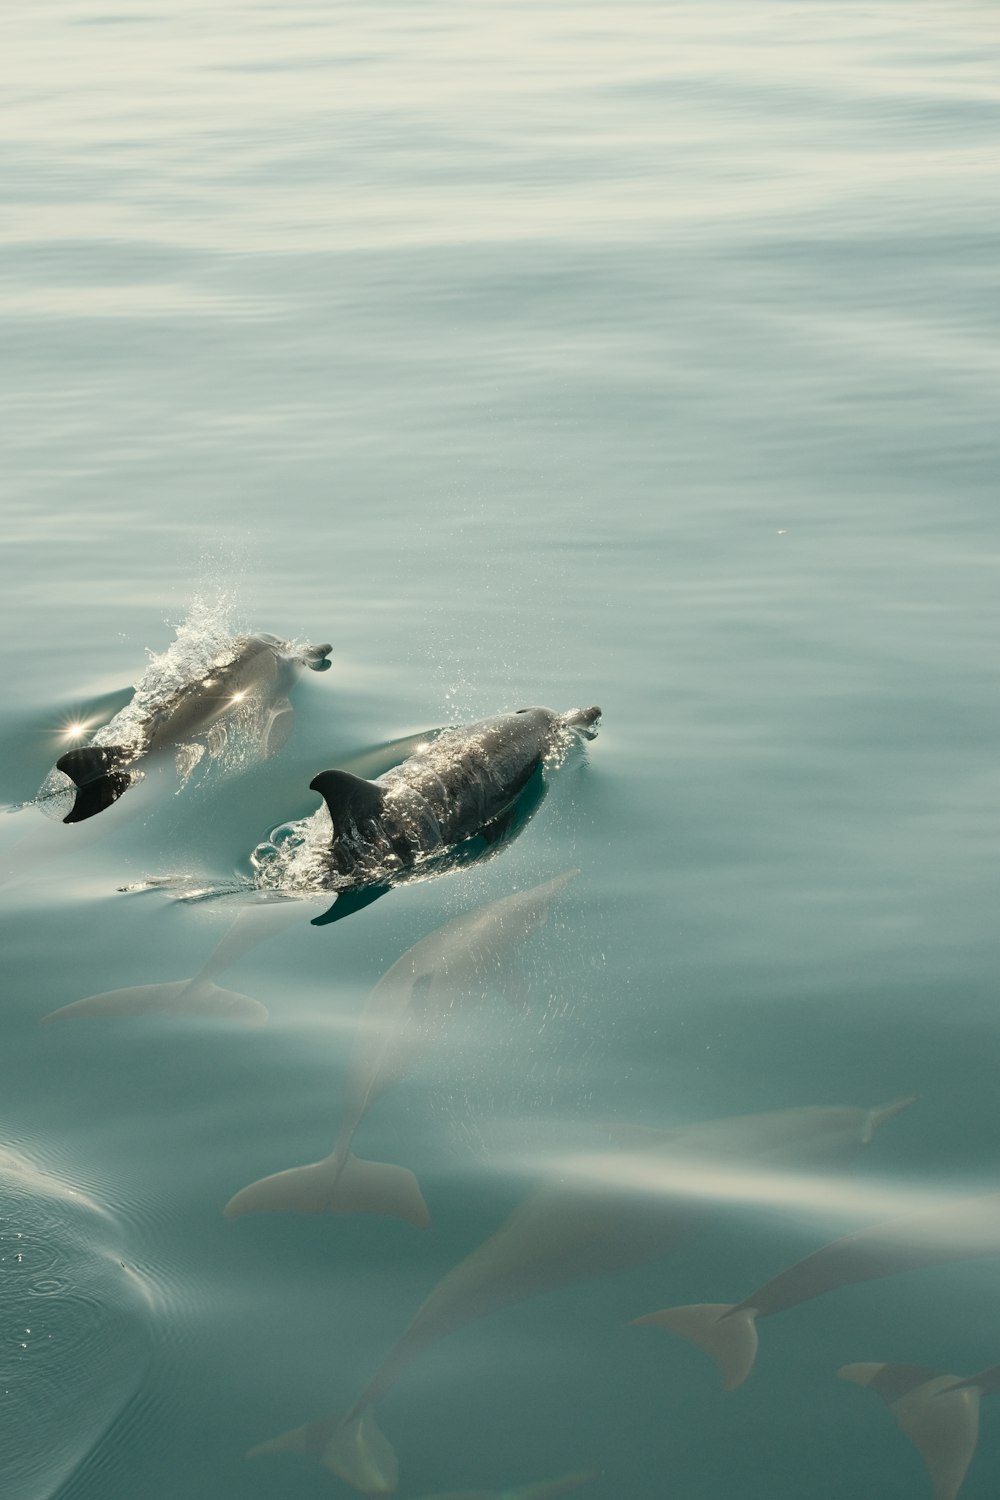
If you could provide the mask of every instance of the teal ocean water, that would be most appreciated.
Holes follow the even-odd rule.
[[[14,1500],[302,1500],[367,1493],[707,1500],[929,1498],[956,1494],[984,1399],[963,1500],[996,1494],[1000,1402],[926,1384],[1000,1363],[997,651],[998,198],[1000,25],[992,3],[455,4],[47,0],[7,18],[0,239],[4,512],[0,597],[5,674],[0,832],[4,1011],[0,1071],[0,1492]],[[599,735],[549,760],[544,797],[514,839],[440,877],[406,881],[345,919],[314,925],[332,893],[272,879],[273,902],[252,899],[271,832],[318,813],[312,777],[331,766],[379,776],[438,729],[529,705],[602,707]],[[99,816],[64,825],[67,796],[36,800],[56,760],[126,708],[135,684],[201,678],[252,632],[331,646],[329,671],[301,672],[274,756],[262,758],[260,705],[194,730]],[[731,1392],[685,1329],[631,1325],[656,1310],[746,1300],[762,1314],[754,1369]],[[356,1112],[355,1153],[384,1171],[334,1164],[231,1202],[260,1178],[325,1159]],[[752,1357],[751,1315],[702,1314],[701,1339]],[[831,1240],[899,1219],[897,1228],[759,1289]],[[362,1396],[425,1299],[441,1284],[382,1390]],[[126,996],[40,1024],[56,1010],[123,988]]]

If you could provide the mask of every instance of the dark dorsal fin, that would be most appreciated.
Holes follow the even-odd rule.
[[[74,781],[77,790],[73,808],[63,819],[64,823],[82,822],[111,806],[132,784],[134,777],[127,772],[115,769],[131,759],[131,752],[121,747],[109,746],[89,746],[67,751],[56,763],[56,768]]]
[[[110,772],[85,783],[77,789],[73,808],[62,820],[67,824],[81,822],[101,812],[114,803],[133,783],[133,779],[142,780],[141,773],[132,774],[126,772]]]
[[[366,820],[378,820],[382,812],[385,799],[381,788],[373,783],[341,770],[328,770],[318,774],[310,784],[310,789],[318,792],[326,802],[334,827],[335,837],[340,835],[349,823],[357,824]]]
[[[129,754],[124,748],[115,746],[87,746],[66,751],[56,762],[56,768],[71,778],[78,788],[102,776],[130,759]]]

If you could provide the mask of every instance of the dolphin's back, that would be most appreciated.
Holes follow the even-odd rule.
[[[418,797],[433,816],[441,844],[452,844],[475,834],[503,813],[526,786],[552,746],[559,723],[558,716],[546,709],[531,709],[516,713],[499,715],[444,733],[424,750],[378,779],[390,807],[397,802],[403,807]]]

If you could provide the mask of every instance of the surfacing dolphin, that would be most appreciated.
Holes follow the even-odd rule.
[[[625,1169],[619,1182],[612,1171],[590,1179],[567,1174],[544,1183],[528,1195],[498,1229],[438,1283],[350,1410],[292,1429],[253,1449],[249,1456],[279,1452],[311,1454],[331,1471],[365,1493],[389,1493],[397,1487],[398,1465],[390,1442],[376,1425],[373,1408],[420,1353],[461,1326],[512,1304],[582,1280],[631,1268],[668,1252],[705,1221],[705,1209],[684,1192],[635,1190]],[[793,1109],[696,1125],[671,1135],[639,1131],[639,1151],[615,1153],[624,1168],[636,1160],[683,1167],[764,1162],[815,1164],[851,1153],[869,1141],[878,1126],[913,1101],[906,1099],[873,1109],[842,1107]]]
[[[933,1483],[934,1500],[956,1500],[978,1443],[980,1395],[1000,1389],[1000,1364],[965,1378],[925,1367],[900,1364],[860,1363],[843,1366],[838,1373],[841,1378],[871,1389],[883,1399],[924,1460]]]
[[[181,772],[188,774],[207,749],[212,756],[221,754],[234,721],[248,725],[259,754],[266,759],[279,750],[291,732],[294,717],[287,693],[302,669],[327,670],[330,645],[297,645],[267,634],[235,637],[208,662],[198,661],[195,671],[176,670],[183,663],[171,662],[170,651],[152,661],[128,704],[94,735],[91,744],[66,751],[55,766],[76,788],[73,806],[61,821],[76,824],[110,807],[140,776],[139,764],[167,751],[176,755]],[[60,789],[46,782],[39,797],[44,801]]]
[[[543,764],[558,762],[577,736],[593,739],[602,710],[592,707],[559,713],[545,708],[523,709],[444,731],[400,764],[371,781],[342,770],[323,770],[309,785],[323,797],[326,808],[308,819],[281,829],[282,841],[261,846],[252,858],[261,883],[301,889],[326,889],[337,893],[334,907],[315,924],[339,919],[336,903],[350,893],[349,910],[355,910],[412,874],[435,871],[483,854],[516,831],[538,799]]]
[[[382,976],[365,1001],[346,1086],[347,1099],[334,1150],[323,1160],[279,1172],[243,1187],[226,1205],[227,1218],[258,1212],[283,1212],[351,1214],[363,1212],[395,1216],[423,1228],[431,1219],[414,1174],[404,1167],[361,1159],[352,1153],[353,1138],[370,1106],[398,1081],[417,1055],[431,1044],[455,1009],[475,989],[481,990],[502,976],[503,965],[511,950],[546,920],[551,902],[579,872],[570,870],[542,884],[486,904],[447,923],[416,943]]]
[[[829,1292],[858,1283],[916,1269],[1000,1253],[1000,1194],[988,1194],[956,1201],[862,1229],[826,1245],[789,1268],[735,1304],[697,1304],[663,1309],[634,1320],[634,1326],[656,1326],[684,1336],[715,1359],[722,1372],[726,1391],[741,1386],[753,1367],[758,1345],[757,1321]]]

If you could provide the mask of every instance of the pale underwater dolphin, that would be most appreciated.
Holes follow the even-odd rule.
[[[547,919],[550,903],[579,872],[574,869],[535,887],[492,901],[445,924],[412,946],[379,980],[365,1002],[347,1082],[347,1100],[333,1153],[318,1162],[285,1170],[254,1182],[233,1196],[224,1210],[227,1218],[255,1212],[352,1213],[365,1212],[395,1216],[424,1228],[431,1220],[415,1176],[406,1168],[357,1158],[351,1151],[354,1136],[370,1106],[398,1081],[415,1057],[435,1039],[454,1008],[472,989],[495,982],[505,955]]]
[[[214,977],[258,943],[308,919],[315,906],[298,900],[275,898],[273,894],[258,893],[247,900],[200,970],[192,977],[176,981],[127,987],[89,996],[58,1008],[41,1018],[43,1024],[82,1017],[159,1015],[164,1014],[191,1015],[236,1021],[249,1026],[261,1026],[268,1018],[267,1008],[253,997],[220,987]]]
[[[934,1500],[956,1500],[977,1445],[980,1395],[1000,1389],[1000,1364],[965,1378],[924,1367],[899,1364],[860,1363],[843,1366],[838,1373],[844,1379],[872,1389],[886,1402],[904,1433],[911,1439],[926,1464],[933,1483]]]
[[[598,1275],[624,1270],[666,1253],[704,1221],[705,1211],[684,1194],[639,1192],[603,1178],[591,1183],[568,1176],[541,1185],[526,1197],[494,1234],[455,1267],[438,1283],[351,1409],[286,1432],[254,1448],[249,1456],[282,1451],[313,1454],[328,1469],[365,1493],[391,1493],[398,1481],[398,1465],[390,1442],[376,1425],[372,1409],[418,1354],[461,1326],[519,1301]],[[672,1136],[643,1131],[642,1160],[705,1164],[715,1161],[785,1161],[792,1151],[800,1163],[822,1162],[869,1142],[876,1127],[912,1102],[907,1099],[873,1109],[842,1107],[795,1109],[698,1124]]]
[[[403,762],[370,782],[340,769],[320,772],[309,785],[323,797],[332,827],[330,838],[325,824],[298,825],[311,880],[337,892],[365,886],[380,894],[416,867],[456,853],[478,838],[485,848],[508,835],[542,765],[566,750],[576,735],[593,739],[601,710],[595,707],[558,713],[545,708],[523,709],[445,731]],[[294,865],[283,874],[296,878]]]
[[[593,1472],[581,1472],[561,1476],[550,1480],[496,1490],[471,1490],[451,1491],[424,1497],[424,1500],[551,1500],[594,1480],[598,1476]]]
[[[726,1391],[740,1386],[752,1370],[758,1345],[757,1321],[834,1290],[910,1270],[1000,1253],[1000,1193],[973,1197],[862,1229],[828,1244],[786,1270],[736,1304],[697,1304],[663,1309],[634,1320],[634,1326],[657,1326],[687,1338],[715,1359],[722,1372]]]
[[[210,666],[184,676],[164,669],[162,658],[153,659],[128,704],[93,736],[92,744],[67,751],[56,761],[56,768],[76,785],[75,803],[62,822],[76,824],[108,808],[139,778],[138,764],[166,751],[178,755],[180,764],[194,766],[206,748],[198,739],[206,734],[209,753],[217,756],[225,746],[229,724],[254,710],[254,734],[261,756],[268,759],[287,741],[295,718],[287,693],[302,669],[327,670],[330,645],[300,646],[268,634],[238,637],[216,655]],[[45,785],[40,800],[52,795],[56,788]]]

